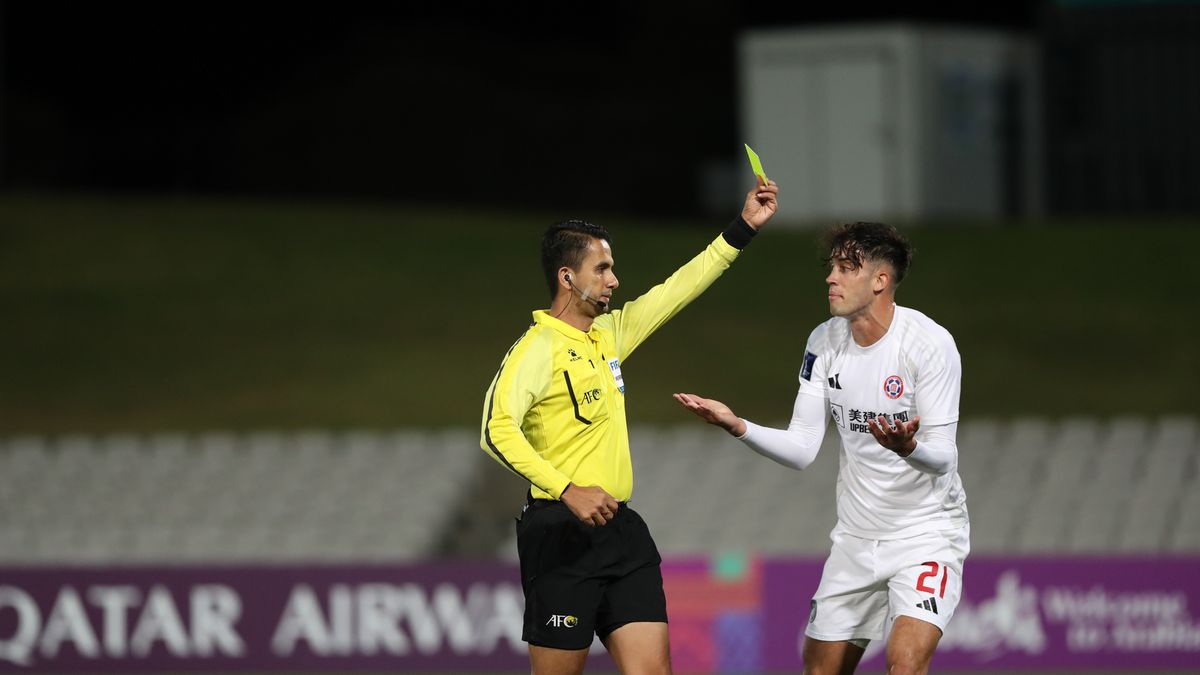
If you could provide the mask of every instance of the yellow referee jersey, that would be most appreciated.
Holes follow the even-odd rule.
[[[480,446],[496,460],[530,482],[533,498],[558,499],[569,482],[582,486],[599,486],[620,502],[631,498],[633,481],[624,402],[623,363],[645,339],[699,295],[734,261],[754,232],[740,218],[702,252],[661,283],[619,309],[598,316],[586,333],[540,310],[533,312],[533,324],[507,352],[485,396]]]

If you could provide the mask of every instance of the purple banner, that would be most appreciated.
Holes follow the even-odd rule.
[[[1132,559],[1078,558],[1019,559],[971,557],[964,567],[964,596],[939,646],[933,663],[938,669],[997,671],[1128,670],[1200,670],[1200,559],[1183,557]],[[821,575],[821,561],[774,561],[766,563],[764,614],[767,618],[766,670],[796,670],[802,667],[800,652],[811,596]],[[862,665],[881,668],[885,660],[882,643],[871,644]]]
[[[516,671],[528,668],[527,648],[520,638],[524,602],[516,570],[508,564],[448,564],[365,567],[273,567],[0,569],[0,672],[295,671],[499,670]]]
[[[515,565],[500,563],[432,563],[383,566],[266,567],[0,568],[0,672],[433,671],[522,672],[528,668],[525,644],[520,640],[523,601]],[[965,568],[964,596],[935,657],[936,668],[959,670],[1200,670],[1200,558],[1122,559],[992,559],[971,557]],[[671,618],[672,657],[679,673],[798,671],[809,601],[820,576],[822,560],[758,559],[734,556],[668,561],[663,568]],[[863,666],[882,666],[882,644],[872,644]],[[593,668],[610,667],[600,648],[595,646]]]

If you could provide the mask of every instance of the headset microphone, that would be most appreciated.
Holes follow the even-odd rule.
[[[590,294],[590,290],[582,290],[575,286],[571,279],[569,274],[564,274],[564,278],[579,295],[583,301],[592,303],[597,307],[599,311],[604,312],[607,310],[607,304],[605,301],[598,299],[591,299]]]

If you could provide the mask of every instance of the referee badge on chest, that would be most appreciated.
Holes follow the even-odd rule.
[[[613,376],[616,385],[621,393],[624,394],[625,390],[620,364],[618,358],[612,358],[607,360],[609,366]]]

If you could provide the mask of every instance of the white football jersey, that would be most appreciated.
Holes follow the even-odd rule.
[[[841,440],[837,494],[838,525],[852,535],[872,539],[891,539],[962,527],[968,523],[965,495],[956,467],[940,476],[918,471],[893,452],[879,445],[868,429],[867,420],[882,415],[889,421],[909,421],[919,414],[922,428],[958,422],[962,364],[951,333],[917,310],[897,306],[888,332],[869,348],[854,343],[848,320],[836,316],[818,326],[808,339],[800,376],[800,394],[823,397]]]

